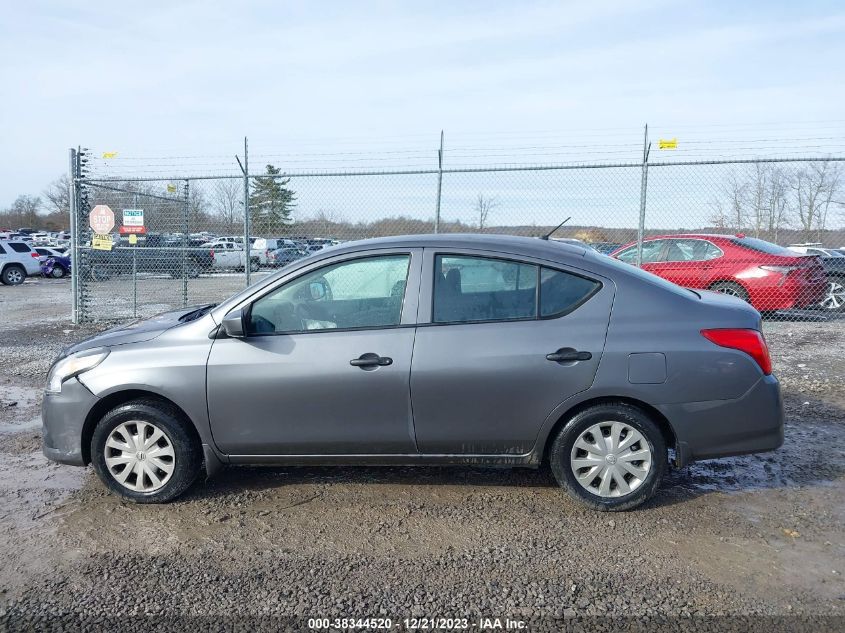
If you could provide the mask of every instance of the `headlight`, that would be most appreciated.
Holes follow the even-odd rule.
[[[86,371],[92,369],[101,363],[109,354],[109,350],[104,348],[96,348],[98,349],[89,350],[69,356],[60,360],[53,365],[48,374],[46,391],[49,393],[60,393],[63,382]]]

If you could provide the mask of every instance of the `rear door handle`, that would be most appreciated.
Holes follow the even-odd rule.
[[[573,362],[589,360],[593,357],[590,352],[582,351],[578,351],[573,348],[562,348],[554,352],[546,355],[547,360],[555,362]]]
[[[389,357],[382,357],[374,353],[366,353],[357,358],[349,361],[350,365],[363,368],[368,368],[382,366],[388,366],[392,364],[393,360]]]

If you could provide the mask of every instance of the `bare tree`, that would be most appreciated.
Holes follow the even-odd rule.
[[[830,207],[838,193],[841,183],[841,171],[838,165],[829,161],[810,162],[807,167],[798,171],[792,185],[794,197],[794,206],[800,226],[804,233],[804,237],[809,240],[813,231],[817,231],[819,240],[826,227]]]
[[[228,233],[234,233],[243,226],[242,188],[240,182],[235,179],[223,179],[217,181],[211,193],[211,205],[214,212],[220,220],[224,231]]]
[[[789,177],[779,166],[770,170],[768,186],[766,190],[766,208],[768,215],[767,222],[768,238],[777,242],[781,230],[788,226],[788,202],[787,193],[789,185]]]
[[[477,199],[475,209],[476,214],[479,220],[478,227],[482,232],[487,224],[487,220],[490,212],[499,206],[498,202],[494,198],[486,197],[483,194],[479,193]]]

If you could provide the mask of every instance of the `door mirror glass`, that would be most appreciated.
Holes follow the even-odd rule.
[[[227,336],[235,338],[242,338],[245,336],[244,321],[244,313],[242,309],[238,309],[230,312],[225,316],[222,323],[222,327]]]

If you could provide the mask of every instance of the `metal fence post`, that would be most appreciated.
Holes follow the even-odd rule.
[[[188,287],[187,264],[187,255],[190,205],[189,190],[189,185],[190,181],[186,179],[184,186],[184,206],[182,234],[181,264],[183,288],[182,290],[183,296],[183,305],[185,308],[188,304]]]
[[[443,166],[444,131],[441,129],[440,146],[438,153],[438,178],[436,204],[436,208],[434,224],[434,234],[440,233],[439,232],[441,201]]]
[[[250,286],[251,276],[251,256],[250,229],[249,185],[248,150],[248,139],[244,136],[244,164],[243,168],[244,174],[244,242],[243,246],[244,250],[244,265],[246,286]]]
[[[69,151],[69,228],[71,235],[71,272],[72,302],[72,324],[79,324],[79,273],[80,269],[77,245],[78,238],[77,221],[77,191],[78,183],[76,178],[77,174],[77,152],[72,147]]]
[[[650,150],[650,143],[648,139],[648,127],[646,123],[644,133],[643,157],[640,202],[639,218],[637,240],[637,266],[641,268],[642,260],[642,253],[645,222],[646,204],[647,188],[648,166],[648,161]]]
[[[133,318],[137,318],[137,243],[132,246],[132,261],[133,269],[132,267],[133,283]],[[133,208],[138,209],[138,196],[135,192],[133,204]]]

